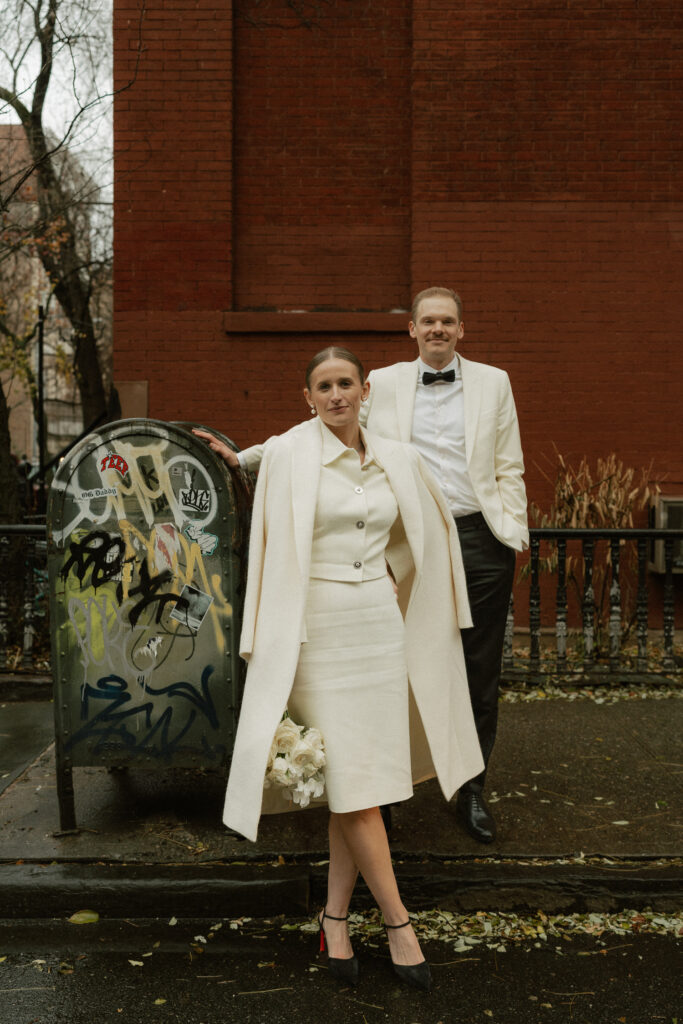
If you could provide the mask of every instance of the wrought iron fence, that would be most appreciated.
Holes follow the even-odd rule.
[[[674,573],[683,570],[683,560],[675,548],[683,539],[683,529],[578,529],[538,528],[530,530],[528,658],[516,658],[514,648],[514,608],[512,600],[508,615],[503,662],[503,677],[507,680],[537,681],[551,676],[572,677],[593,683],[599,676],[612,682],[619,678],[645,681],[661,676],[682,678],[682,667],[675,654],[675,606]],[[555,655],[548,657],[542,649],[541,606],[541,544],[549,545],[557,558],[553,573],[556,578],[555,611]],[[580,627],[577,631],[580,642],[580,653],[572,658],[568,650],[568,543],[580,543],[581,571]],[[606,543],[609,556],[606,560],[608,604],[605,614],[608,644],[605,658],[598,660],[595,641],[596,607],[594,573],[597,545],[602,541]],[[663,546],[663,594],[661,613],[661,653],[654,668],[651,655],[652,640],[649,625],[651,571],[649,563],[654,562],[655,544]],[[636,562],[634,607],[632,613],[635,651],[627,655],[624,650],[624,609],[622,605],[622,553],[626,545],[635,545]]]
[[[16,671],[30,673],[36,670],[36,636],[40,625],[42,645],[46,647],[49,639],[49,625],[47,619],[47,549],[45,525],[13,524],[0,526],[0,672]]]
[[[538,528],[530,530],[528,657],[520,658],[514,651],[514,608],[512,602],[508,616],[503,662],[503,679],[534,681],[553,676],[579,678],[593,683],[596,676],[647,680],[658,674],[682,680],[683,670],[675,655],[675,606],[674,573],[683,568],[674,546],[683,540],[682,529],[615,530]],[[49,638],[47,616],[46,529],[44,525],[0,525],[0,673],[36,671],[36,636],[46,653]],[[596,656],[594,572],[596,545],[603,541],[610,547],[608,632],[609,646],[607,659],[602,661]],[[541,545],[555,545],[557,557],[554,626],[554,652],[550,658],[542,649],[541,608]],[[570,656],[569,645],[567,569],[568,544],[580,544],[583,584],[580,613],[580,656]],[[655,542],[664,546],[664,561],[661,639],[661,655],[657,669],[653,673],[649,621],[651,571],[649,567]],[[624,545],[634,544],[637,558],[634,635],[635,656],[624,658],[621,564]]]

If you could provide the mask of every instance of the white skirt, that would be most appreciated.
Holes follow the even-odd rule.
[[[325,777],[327,801],[331,811],[343,813],[408,799],[412,794],[409,719],[409,695],[404,643],[404,625],[389,576],[363,582],[342,582],[319,579],[310,579],[306,617],[307,640],[301,647],[297,671],[288,705],[289,714],[298,723],[319,728],[323,735],[326,756]]]

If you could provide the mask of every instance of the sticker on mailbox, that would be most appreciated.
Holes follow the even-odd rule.
[[[181,592],[179,600],[169,617],[198,630],[206,615],[213,600],[212,596],[186,584]]]

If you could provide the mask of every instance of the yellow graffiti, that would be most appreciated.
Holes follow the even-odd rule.
[[[90,660],[97,664],[102,664],[105,659],[106,648],[116,630],[119,612],[115,598],[115,584],[105,583],[96,589],[92,587],[80,588],[68,583],[65,589],[65,603],[69,618],[62,623],[62,629],[73,629],[80,647]]]
[[[221,575],[217,573],[211,575],[210,580],[205,567],[202,552],[197,542],[191,541],[178,531],[177,536],[181,546],[184,565],[180,561],[176,552],[173,553],[170,569],[174,576],[174,584],[179,591],[186,585],[192,586],[209,594],[213,599],[207,613],[212,623],[216,645],[222,652],[225,648],[225,637],[222,624],[225,619],[232,616],[232,606],[225,596],[221,584]],[[129,560],[141,557],[147,560],[150,576],[157,571],[156,556],[157,526],[154,527],[148,538],[128,520],[123,519],[118,523],[125,546],[124,565],[130,565]],[[132,581],[131,576],[124,573],[121,583],[123,602],[128,598]]]

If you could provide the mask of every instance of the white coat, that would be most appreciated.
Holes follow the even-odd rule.
[[[317,421],[309,421],[265,442],[254,501],[240,653],[249,664],[225,800],[224,819],[227,826],[255,841],[263,802],[263,782],[273,736],[287,704],[297,668],[300,644],[305,641],[305,611],[323,438]],[[459,627],[471,626],[465,579],[457,535],[443,497],[416,452],[408,446],[371,435],[372,451],[386,474],[398,503],[399,517],[393,530],[386,556],[399,584],[399,602],[405,619],[407,668],[412,692],[411,741],[413,779],[437,775],[446,800],[451,798],[457,788],[484,768],[470,704]],[[269,788],[267,811],[288,810],[288,805]]]
[[[466,359],[459,354],[463,385],[467,468],[473,489],[489,528],[501,542],[519,551],[528,547],[527,501],[523,478],[524,466],[518,422],[513,395],[507,373],[499,368]],[[370,392],[367,401],[361,408],[361,423],[375,434],[407,442],[411,440],[419,361],[397,363],[369,373]]]

